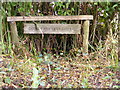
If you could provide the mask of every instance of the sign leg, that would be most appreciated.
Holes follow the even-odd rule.
[[[83,30],[84,34],[83,35],[83,54],[86,54],[84,55],[88,54],[88,46],[89,40],[88,42],[89,36],[89,23],[90,25],[89,20],[85,20],[87,21],[84,21]]]

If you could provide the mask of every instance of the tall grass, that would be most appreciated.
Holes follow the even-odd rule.
[[[2,54],[3,46],[3,41],[4,43],[3,38],[3,33],[2,28],[3,30],[2,23],[3,18],[2,13],[2,3],[0,1],[0,54]]]
[[[2,20],[1,13],[1,9],[2,3],[0,1],[0,55],[2,52],[1,53],[2,49],[2,41],[1,43],[2,39],[1,41],[2,37]]]

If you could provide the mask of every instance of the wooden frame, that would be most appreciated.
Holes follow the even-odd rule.
[[[89,36],[89,32],[90,20],[93,20],[93,16],[91,15],[80,15],[78,16],[19,16],[7,17],[7,21],[9,22],[13,22],[11,26],[11,33],[14,33],[13,38],[14,38],[15,36],[16,40],[12,39],[14,43],[15,42],[18,43],[19,39],[18,41],[18,36],[15,22],[18,21],[38,21],[53,20],[84,20],[83,31],[84,35],[83,36],[83,54],[85,54],[85,56],[88,52],[88,45],[89,41],[88,43]],[[62,34],[66,34],[68,33],[64,33]],[[73,34],[77,34],[79,33],[75,33]]]

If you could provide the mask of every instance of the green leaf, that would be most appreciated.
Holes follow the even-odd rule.
[[[34,88],[38,88],[39,82],[37,80],[33,82],[31,87]]]
[[[116,85],[114,85],[113,88],[120,88],[120,86]]]
[[[66,16],[66,14],[68,13],[64,12],[64,16]]]
[[[120,82],[120,80],[116,79],[113,79],[113,81],[118,82]]]
[[[60,70],[61,68],[62,67],[59,67],[55,68],[55,70]]]
[[[66,6],[67,9],[69,7],[69,3],[67,3]]]
[[[103,80],[111,78],[111,76],[104,76],[106,77],[102,78]]]
[[[118,42],[116,40],[112,40],[112,43],[115,44]]]
[[[101,11],[102,11],[102,8],[99,8],[96,10]]]
[[[0,74],[8,74],[6,72],[2,71],[1,70]]]
[[[94,5],[98,5],[97,1],[96,3],[95,1]]]
[[[73,7],[71,10],[74,11],[75,11]]]
[[[43,62],[43,59],[41,58],[38,59],[39,62]]]
[[[14,2],[15,3],[11,3],[12,6],[16,6],[18,4]]]
[[[44,87],[46,85],[45,82],[41,81],[39,81],[39,84]]]
[[[60,53],[60,55],[63,55],[65,53]]]
[[[107,6],[106,11],[109,11],[111,9],[108,7]]]
[[[33,68],[33,74],[38,75],[38,70],[35,68]]]
[[[38,88],[39,82],[38,78],[39,78],[38,74],[38,70],[34,67],[33,69],[33,73],[32,80],[33,82],[31,87],[34,88]]]
[[[72,84],[68,84],[68,88],[72,88],[74,86]]]
[[[118,5],[119,4],[115,4],[114,6],[113,4],[113,8],[117,7]]]
[[[50,60],[49,64],[52,65],[55,63],[51,61]]]
[[[5,83],[6,83],[10,84],[12,80],[8,77],[5,78]]]

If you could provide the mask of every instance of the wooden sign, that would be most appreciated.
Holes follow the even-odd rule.
[[[11,29],[11,33],[14,34],[15,37],[18,38],[18,39],[14,40],[14,37],[12,40],[13,43],[15,41],[17,44],[19,38],[18,37],[17,30],[15,22],[20,21],[26,21],[24,22],[31,21],[42,21],[57,20],[84,20],[83,29],[83,54],[87,55],[88,51],[88,46],[89,40],[88,42],[89,36],[89,32],[90,20],[93,20],[93,15],[81,15],[77,16],[17,16],[7,17],[7,21],[10,22],[11,26],[10,24]],[[27,34],[80,34],[81,26],[80,24],[39,24],[37,25],[39,29],[37,31],[34,24],[26,23],[24,25],[24,33]],[[14,29],[13,27],[14,25]],[[15,32],[17,33],[14,33]]]
[[[37,24],[37,28],[39,29],[36,29],[35,24],[31,23],[24,23],[24,34],[80,34],[81,26],[80,24]]]

